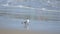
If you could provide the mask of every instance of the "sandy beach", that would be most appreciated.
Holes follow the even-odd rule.
[[[0,34],[60,34],[60,32],[56,32],[44,31],[33,31],[27,30],[29,31],[25,30],[10,30],[4,29],[0,29]]]

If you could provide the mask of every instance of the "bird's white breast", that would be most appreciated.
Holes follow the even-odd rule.
[[[29,19],[28,18],[27,23],[29,23]]]

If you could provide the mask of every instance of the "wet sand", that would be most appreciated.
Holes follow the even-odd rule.
[[[26,31],[28,30],[24,30],[24,28],[22,27],[24,27],[21,23],[21,21],[23,20],[14,18],[10,18],[7,16],[0,16],[0,34],[60,34],[60,21],[59,23],[57,22],[46,22],[36,21],[32,20],[34,21],[31,21],[30,25],[31,23],[30,28],[31,30]],[[39,27],[38,28],[38,26],[39,26]],[[18,29],[18,30],[17,31],[17,29]],[[36,31],[37,30],[39,31]],[[48,31],[47,32],[47,30],[48,30]]]
[[[0,34],[60,34],[60,32],[56,32],[46,31],[35,31],[31,30],[33,31],[27,30],[12,30],[4,29],[0,29]]]

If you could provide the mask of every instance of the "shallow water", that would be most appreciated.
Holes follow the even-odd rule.
[[[37,30],[42,31],[40,30],[45,31],[59,31],[60,33],[60,21],[42,21],[34,20],[30,20],[29,30]],[[25,19],[22,19],[10,18],[6,16],[0,16],[0,29],[16,29],[21,30],[25,30],[24,25],[20,23]]]

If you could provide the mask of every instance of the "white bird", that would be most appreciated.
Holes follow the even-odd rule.
[[[28,31],[29,30],[29,26],[30,20],[28,18],[21,24],[24,24],[24,29],[25,27]]]

